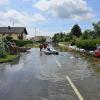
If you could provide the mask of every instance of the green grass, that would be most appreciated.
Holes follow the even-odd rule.
[[[17,55],[7,55],[6,57],[2,58],[0,58],[0,63],[10,62],[17,58],[19,56]]]
[[[69,43],[65,42],[59,42],[59,44],[67,45]]]

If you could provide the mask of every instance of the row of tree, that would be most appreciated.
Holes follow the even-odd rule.
[[[71,33],[66,33],[60,32],[62,33],[56,33],[53,37],[53,41],[56,42],[65,42],[75,40],[75,38],[79,38],[84,40],[87,39],[100,39],[100,21],[96,23],[91,24],[93,25],[93,29],[88,29],[83,32],[82,33],[81,27],[77,24],[73,26],[70,32]]]

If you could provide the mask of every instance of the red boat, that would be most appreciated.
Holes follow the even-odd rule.
[[[100,48],[97,48],[94,53],[95,58],[96,57],[100,57]]]

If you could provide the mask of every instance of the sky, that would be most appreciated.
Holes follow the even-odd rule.
[[[0,27],[5,26],[26,27],[29,34],[29,35],[27,36],[32,37],[35,35],[35,27],[36,29],[36,35],[48,35],[53,36],[54,33],[61,32],[69,32],[73,25],[75,24],[79,24],[82,29],[83,30],[92,28],[92,23],[95,22],[100,21],[100,12],[99,14],[100,6],[100,0],[0,0]]]

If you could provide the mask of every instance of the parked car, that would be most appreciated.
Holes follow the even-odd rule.
[[[94,52],[94,56],[96,57],[100,57],[100,48],[97,48]]]
[[[47,55],[54,54],[54,55],[58,55],[60,53],[58,51],[52,48],[48,48],[43,52]]]

